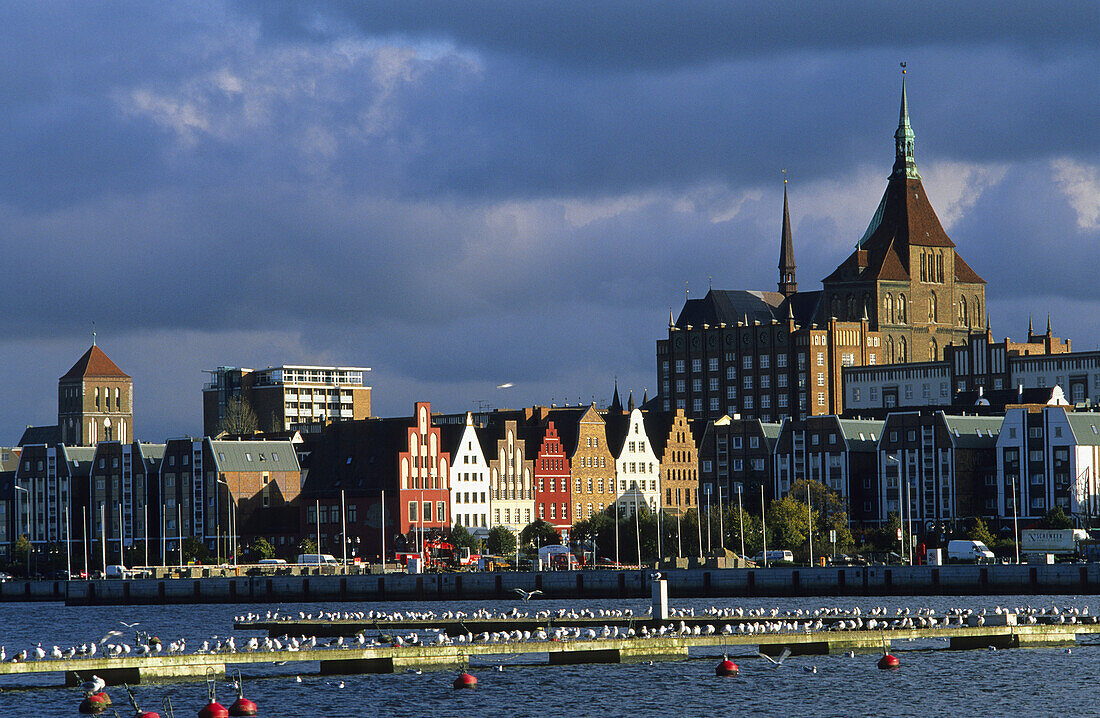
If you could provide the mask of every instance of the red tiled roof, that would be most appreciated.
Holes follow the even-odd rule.
[[[84,377],[94,377],[131,378],[126,374],[97,346],[93,345],[73,366],[61,379],[76,379]]]

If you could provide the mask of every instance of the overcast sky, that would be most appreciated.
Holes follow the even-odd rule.
[[[0,290],[6,322],[0,345],[0,444],[16,443],[25,425],[56,423],[56,381],[90,345],[93,321],[103,350],[134,378],[136,435],[148,442],[201,431],[202,371],[221,365],[261,367],[286,363],[370,366],[376,414],[408,415],[417,399],[445,411],[554,402],[607,401],[616,375],[622,390],[655,391],[655,341],[667,334],[668,311],[714,287],[775,290],[784,168],[788,173],[799,287],[812,290],[846,256],[871,219],[892,164],[900,85],[899,61],[906,61],[917,162],[930,198],[963,257],[986,279],[994,335],[1022,337],[1031,313],[1084,350],[1100,343],[1100,50],[1097,2],[777,3],[529,1],[523,2],[210,2],[17,2],[0,4],[0,227],[6,272]]]

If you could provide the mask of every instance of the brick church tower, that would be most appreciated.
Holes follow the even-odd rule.
[[[819,321],[825,322],[831,317],[854,322],[865,316],[870,320],[872,331],[881,331],[885,343],[884,362],[937,361],[948,344],[967,344],[970,330],[985,328],[985,281],[964,261],[945,232],[925,192],[914,160],[914,134],[910,124],[903,71],[900,117],[895,137],[896,146],[895,161],[884,196],[854,252],[823,282],[824,295],[819,306]]]
[[[88,350],[58,382],[58,426],[62,443],[66,445],[91,446],[101,441],[119,441],[123,443],[134,441],[133,420],[133,383],[131,377],[125,373],[94,343]]]

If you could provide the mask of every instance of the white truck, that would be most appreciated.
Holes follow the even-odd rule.
[[[948,560],[956,562],[979,563],[992,562],[995,558],[993,552],[981,541],[960,539],[948,541],[947,552]]]

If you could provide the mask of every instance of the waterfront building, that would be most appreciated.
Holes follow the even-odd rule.
[[[503,526],[517,534],[527,525],[533,521],[535,502],[533,479],[534,466],[533,461],[527,454],[527,443],[518,433],[518,421],[514,419],[489,421],[486,427],[479,431],[485,449],[489,470],[491,516],[490,520],[492,527]]]
[[[992,397],[1003,397],[1011,402],[1011,396],[1002,392],[1015,392],[1021,388],[1050,388],[1056,383],[1069,388],[1075,403],[1100,400],[1100,352],[1069,354],[1070,342],[1053,336],[1048,322],[1046,335],[1037,335],[1029,328],[1027,341],[1019,342],[1007,338],[994,343],[990,329],[970,333],[963,344],[945,346],[941,360],[866,366],[845,367],[842,372],[846,415],[882,415],[896,409],[952,408],[960,410],[976,406],[992,406],[992,412],[999,409]]]
[[[27,535],[35,552],[44,550],[49,546],[82,537],[81,520],[92,521],[91,511],[84,512],[88,507],[88,480],[96,447],[35,444],[23,447],[19,465],[14,474],[13,492],[14,526],[10,539],[14,541],[21,535]],[[87,534],[90,539],[93,531],[88,528]]]
[[[474,424],[472,414],[467,411],[465,424],[441,424],[443,447],[452,457],[450,484],[451,524],[464,526],[475,538],[483,539],[487,537],[489,528],[491,485],[489,479],[489,466]]]
[[[867,510],[868,487],[864,484],[866,478],[875,476],[876,447],[882,432],[883,422],[842,419],[834,415],[785,421],[775,444],[774,455],[775,498],[784,498],[798,480],[818,482],[834,492],[848,505],[851,518],[857,520],[873,519],[876,515]]]
[[[605,425],[608,447],[615,459],[616,504],[618,515],[630,516],[644,507],[654,514],[659,507],[661,501],[660,484],[660,464],[653,450],[653,446],[646,432],[643,413],[634,406],[632,395],[626,412],[618,402],[618,391],[606,416]]]
[[[58,381],[58,427],[60,443],[70,446],[94,446],[100,441],[118,441],[122,443],[132,441],[135,436],[133,425],[133,381],[94,343]]]
[[[1047,406],[1036,412],[1022,407],[1011,408],[1006,412],[996,445],[997,481],[995,503],[996,513],[1004,520],[1020,519],[1027,520],[1038,519],[1054,508],[1060,508],[1082,527],[1090,527],[1100,511],[1097,471],[1100,466],[1100,414],[1089,411],[1075,412],[1064,406]]]
[[[14,518],[15,514],[14,507],[14,483],[15,469],[0,471],[0,559],[7,559],[10,555],[11,545],[17,533]]]
[[[87,479],[87,486],[72,493],[82,499],[74,509],[74,531],[80,531],[79,521],[86,507],[86,532],[89,539],[90,565],[102,569],[106,558],[106,564],[147,565],[162,556],[161,529],[161,496],[159,490],[159,472],[165,444],[125,443],[104,440],[95,446]]]
[[[699,468],[698,451],[691,426],[684,411],[679,409],[672,413],[656,411],[643,411],[646,432],[653,452],[659,462],[659,477],[660,509],[672,515],[682,515],[685,511],[698,507]]]
[[[716,503],[719,497],[733,501],[741,494],[743,507],[757,511],[761,508],[761,492],[763,488],[765,504],[775,498],[774,463],[774,450],[782,425],[734,415],[721,417],[713,421],[704,422],[699,443],[699,464],[700,500],[705,503]]]
[[[206,372],[211,376],[203,391],[204,436],[216,436],[222,433],[243,434],[240,420],[232,418],[232,405],[238,401],[252,410],[256,420],[256,432],[273,433],[291,430],[314,431],[320,426],[330,422],[365,419],[371,417],[371,387],[364,383],[365,374],[371,370],[366,367],[285,365],[258,370],[232,367],[220,367]]]
[[[572,438],[572,442],[563,439],[570,463],[572,485],[571,498],[573,505],[573,523],[584,520],[613,506],[616,500],[615,477],[615,459],[608,447],[605,419],[592,404],[588,408],[551,409],[548,418],[553,419],[560,435]]]
[[[152,490],[159,494],[160,515],[149,519],[150,528],[159,524],[162,535],[162,551],[170,560],[172,551],[178,550],[179,542],[191,538],[204,544],[214,556],[229,558],[235,539],[239,551],[256,536],[276,537],[298,536],[296,515],[288,513],[286,506],[295,504],[301,488],[302,474],[294,444],[289,441],[229,441],[191,437],[167,440],[160,466],[159,484]],[[294,524],[281,524],[274,519],[286,520],[290,514],[295,516]],[[281,530],[271,531],[272,526],[281,526]]]
[[[1002,423],[1001,416],[959,416],[935,412],[894,412],[887,417],[878,442],[877,481],[869,484],[872,474],[865,475],[862,521],[885,522],[890,514],[903,515],[907,522],[912,522],[915,533],[922,536],[927,532],[942,534],[962,517],[996,516],[996,447]]]
[[[549,418],[538,421],[533,420],[520,432],[527,437],[529,449],[534,451],[533,470],[534,493],[537,519],[545,521],[555,528],[562,537],[563,543],[568,541],[572,520],[570,483],[571,475],[570,461],[555,422]],[[538,415],[546,417],[549,413],[544,409],[538,409]]]

